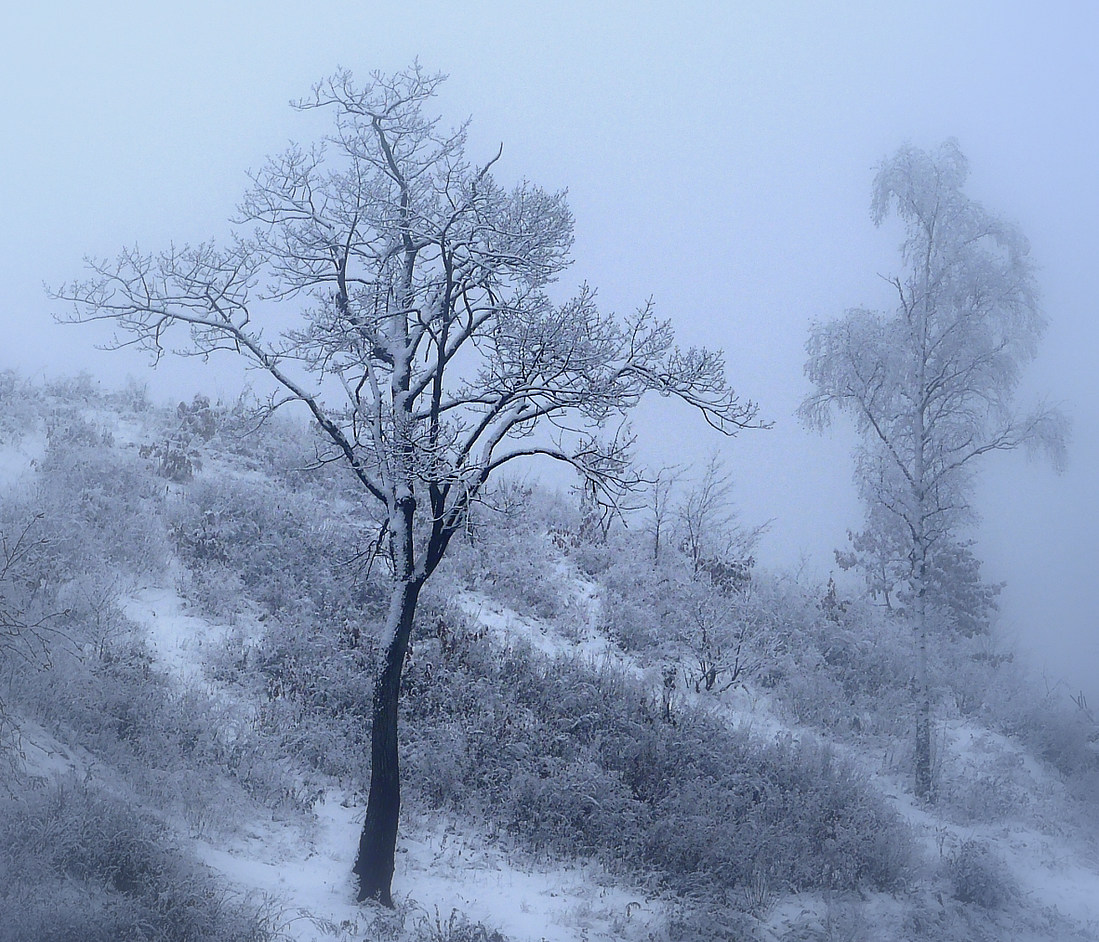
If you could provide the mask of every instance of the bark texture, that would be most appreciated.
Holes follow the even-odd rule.
[[[367,810],[353,871],[358,879],[358,901],[374,900],[388,907],[393,907],[391,891],[401,799],[398,741],[398,709],[400,685],[420,588],[419,582],[405,582],[395,589],[390,611],[390,622],[394,630],[376,681],[372,704],[371,775]]]

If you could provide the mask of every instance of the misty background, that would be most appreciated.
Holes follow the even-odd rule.
[[[851,479],[852,432],[841,425],[825,438],[800,428],[793,413],[809,387],[802,373],[808,326],[856,306],[892,306],[884,275],[899,269],[899,229],[872,227],[868,211],[875,164],[906,140],[929,150],[953,135],[972,164],[968,193],[1021,226],[1037,259],[1049,329],[1019,398],[1043,396],[1062,404],[1074,422],[1068,470],[1060,476],[1020,454],[994,455],[980,469],[978,550],[987,580],[1006,581],[998,630],[1046,668],[1050,680],[1099,700],[1099,635],[1092,583],[1099,571],[1099,499],[1093,486],[1099,446],[1094,370],[1099,351],[1092,273],[1099,242],[1099,136],[1095,128],[1099,10],[1080,3],[688,3],[666,8],[628,3],[339,3],[311,9],[292,3],[188,4],[162,10],[139,4],[61,4],[5,12],[0,31],[3,136],[0,364],[32,378],[86,370],[113,386],[132,376],[159,398],[235,397],[244,378],[232,361],[164,360],[153,373],[142,355],[94,350],[110,336],[94,326],[56,326],[44,287],[82,275],[82,256],[112,256],[125,244],[146,249],[223,236],[251,169],[292,140],[315,140],[325,116],[297,114],[286,105],[340,65],[357,73],[398,70],[417,57],[427,69],[449,73],[437,106],[450,124],[472,115],[470,154],[487,160],[503,142],[498,178],[567,189],[576,221],[575,265],[563,280],[597,286],[602,305],[625,312],[652,297],[683,343],[723,347],[737,392],[756,401],[775,428],[724,440],[681,412],[647,406],[635,422],[641,456],[651,463],[706,459],[716,446],[737,480],[736,499],[746,523],[774,520],[758,552],[762,564],[825,575],[835,568],[832,552],[862,520]]]

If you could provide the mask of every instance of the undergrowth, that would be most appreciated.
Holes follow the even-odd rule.
[[[862,777],[823,746],[790,739],[769,745],[725,726],[702,710],[684,708],[668,719],[645,685],[621,673],[568,657],[550,659],[518,646],[502,647],[451,612],[427,613],[433,636],[418,643],[406,675],[404,767],[409,790],[427,807],[445,808],[487,820],[535,850],[599,858],[614,867],[625,861],[681,893],[721,893],[762,879],[777,890],[898,886],[906,876],[910,846],[905,828],[873,793]],[[365,787],[365,733],[345,739],[348,712],[298,698],[299,718],[333,748],[322,756],[326,770],[348,775]],[[366,705],[360,671],[339,672],[351,659],[322,659],[327,703],[356,700]],[[298,647],[297,671],[309,672]],[[289,690],[276,697],[288,711]],[[264,662],[267,670],[280,670],[277,659]]]
[[[0,818],[0,936],[7,942],[214,942],[265,942],[273,937],[261,908],[227,894],[206,870],[180,848],[165,825],[135,809],[131,803],[73,780],[2,799]]]

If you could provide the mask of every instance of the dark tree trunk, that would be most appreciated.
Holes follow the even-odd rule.
[[[371,776],[366,816],[353,871],[358,877],[358,901],[375,900],[388,907],[393,905],[391,893],[401,796],[398,748],[398,707],[401,678],[420,589],[419,581],[401,582],[394,590],[388,621],[391,640],[376,680],[372,708],[371,755]]]

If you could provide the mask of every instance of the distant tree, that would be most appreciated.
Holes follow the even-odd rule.
[[[980,560],[973,554],[972,541],[961,541],[952,538],[943,540],[930,550],[927,574],[927,598],[938,620],[960,634],[971,636],[987,632],[991,626],[991,620],[998,608],[997,600],[1003,584],[985,582],[982,577]],[[836,562],[845,570],[855,569],[861,572],[870,595],[893,614],[903,616],[911,611],[913,600],[910,581],[910,547],[905,531],[883,506],[868,500],[866,526],[859,532],[848,531],[849,548],[835,551]]]
[[[916,638],[914,681],[917,697],[915,790],[921,798],[932,798],[928,648],[934,614],[960,604],[973,606],[972,615],[995,599],[980,594],[971,551],[958,535],[974,518],[971,496],[978,459],[991,452],[1026,446],[1043,448],[1059,467],[1064,460],[1067,420],[1056,409],[1040,406],[1024,414],[1014,403],[1021,368],[1034,357],[1044,327],[1028,245],[1017,228],[990,213],[963,193],[969,166],[952,139],[931,154],[906,145],[879,166],[873,190],[872,217],[878,225],[894,212],[904,226],[901,275],[890,278],[898,304],[889,314],[857,309],[836,321],[811,327],[806,372],[815,389],[801,406],[801,415],[810,426],[824,428],[835,410],[851,415],[862,438],[856,461],[856,480],[867,511],[867,529],[853,538],[853,562],[863,565],[881,591],[904,593]],[[960,590],[952,600],[946,596],[950,585]]]
[[[759,540],[767,530],[769,522],[752,527],[744,525],[732,497],[734,484],[732,476],[716,453],[711,455],[699,476],[684,492],[677,509],[681,548],[687,557],[695,574],[706,573],[718,584],[730,589],[748,584],[755,561],[754,553]]]
[[[681,593],[686,596],[682,615],[685,640],[690,651],[691,665],[685,669],[686,680],[697,692],[724,691],[742,683],[757,670],[760,659],[755,643],[753,620],[743,602],[744,596],[732,595],[720,585],[701,586],[692,580],[693,585],[685,586]]]
[[[268,374],[280,391],[269,408],[292,402],[304,404],[332,447],[326,458],[345,462],[381,523],[372,551],[387,563],[391,581],[388,615],[374,687],[370,791],[357,860],[359,895],[389,905],[400,802],[397,716],[399,691],[418,599],[493,473],[519,458],[541,456],[571,465],[601,500],[612,505],[639,480],[629,467],[629,436],[618,424],[645,393],[653,391],[680,399],[726,435],[754,424],[757,408],[730,390],[719,352],[675,347],[671,325],[656,318],[650,304],[623,318],[601,311],[587,286],[565,301],[555,301],[548,289],[569,263],[574,224],[564,196],[524,182],[506,189],[492,175],[500,154],[478,166],[466,156],[466,124],[450,131],[424,110],[443,78],[415,67],[389,77],[375,73],[361,88],[341,70],[296,107],[331,111],[335,129],[320,145],[291,147],[255,172],[236,221],[255,228],[238,232],[224,248],[212,244],[172,247],[157,256],[126,249],[114,262],[90,261],[90,279],[64,286],[53,295],[74,305],[70,320],[111,320],[125,343],[136,343],[160,358],[167,336],[182,327],[186,353],[202,357],[228,350]],[[260,328],[266,320],[269,331],[291,322],[275,340]]]
[[[666,539],[672,525],[673,511],[672,493],[681,472],[678,468],[665,466],[660,468],[650,477],[647,494],[648,499],[647,514],[647,530],[652,537],[652,553],[654,566],[659,564]]]

